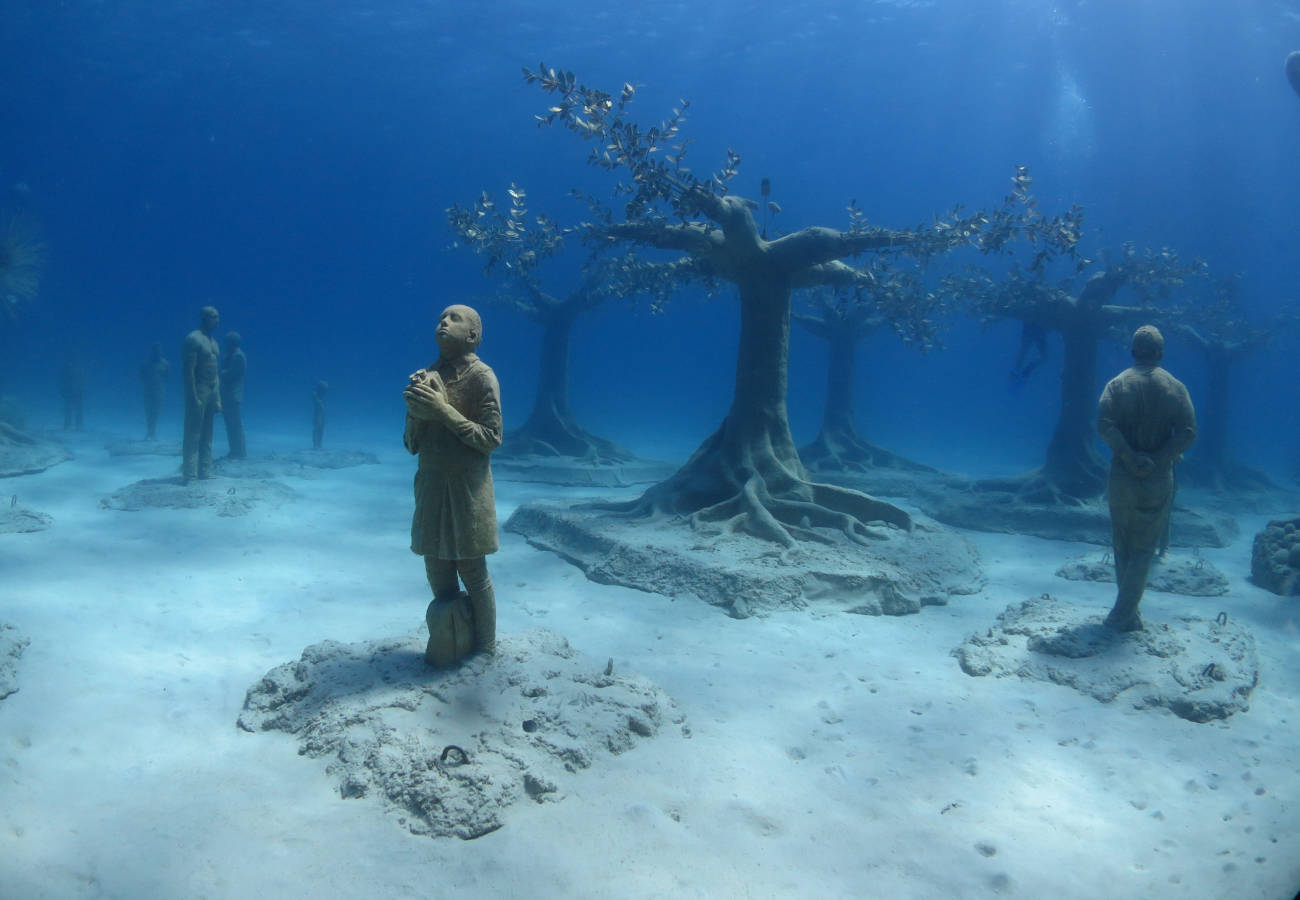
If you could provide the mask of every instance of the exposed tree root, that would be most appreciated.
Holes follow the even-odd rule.
[[[936,472],[933,468],[913,461],[864,440],[852,430],[844,429],[829,430],[823,429],[816,440],[799,451],[801,459],[811,472],[857,472],[866,473],[881,469],[921,472]]]
[[[860,544],[883,537],[879,523],[910,531],[912,518],[898,507],[851,489],[808,481],[799,460],[783,460],[768,440],[739,445],[727,440],[725,423],[675,475],[628,502],[592,506],[633,518],[680,516],[696,527],[743,533],[791,548],[801,541],[833,544],[838,536]]]
[[[592,434],[579,426],[571,415],[544,405],[534,411],[527,423],[517,430],[506,435],[501,448],[496,453],[502,456],[540,456],[570,458],[593,464],[604,463],[625,463],[634,461],[637,457],[632,452],[611,441]]]
[[[1094,489],[1082,490],[1077,485],[1071,486],[1063,485],[1049,476],[1043,467],[1017,476],[978,480],[971,485],[974,492],[994,492],[1011,494],[1017,503],[1039,506],[1063,506],[1076,507],[1085,505],[1098,496],[1104,488],[1104,476],[1100,473],[1095,474],[1095,482],[1090,478],[1085,484],[1096,484]]]

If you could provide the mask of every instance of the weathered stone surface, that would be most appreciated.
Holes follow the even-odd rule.
[[[619,462],[588,462],[570,457],[548,456],[504,455],[500,453],[493,455],[492,468],[494,478],[500,480],[542,483],[566,486],[616,487],[658,482],[667,479],[678,467],[671,463],[649,460],[635,460]]]
[[[151,455],[174,457],[179,457],[183,451],[180,441],[137,440],[127,439],[119,439],[106,442],[105,447],[110,456],[128,456]]]
[[[1105,501],[1100,498],[1074,505],[1025,503],[1009,492],[983,489],[980,482],[963,476],[939,472],[886,470],[861,473],[820,473],[826,481],[877,496],[902,498],[946,525],[978,531],[1029,535],[1055,540],[1077,541],[1109,546],[1112,540],[1110,517]],[[1176,504],[1172,514],[1171,543],[1177,547],[1224,547],[1238,532],[1235,521],[1229,516],[1208,514],[1186,505]]]
[[[6,623],[0,623],[0,700],[18,691],[17,670],[18,661],[29,644],[29,640],[25,637],[13,626]]]
[[[1209,621],[1188,615],[1166,623],[1147,620],[1143,632],[1115,633],[1101,624],[1101,614],[1045,595],[1006,607],[993,628],[969,637],[952,652],[966,674],[974,676],[1018,677],[1069,686],[1106,704],[1122,699],[1138,709],[1162,707],[1198,724],[1225,718],[1248,709],[1249,697],[1258,680],[1258,659],[1253,636],[1243,627],[1222,618]]]
[[[37,473],[72,458],[72,454],[62,443],[42,437],[21,432],[4,422],[0,422],[0,478]]]
[[[537,501],[520,506],[507,522],[506,529],[524,535],[532,545],[555,552],[581,568],[593,582],[622,585],[674,597],[692,596],[725,609],[731,616],[744,617],[782,607],[824,606],[867,615],[900,615],[919,612],[924,605],[944,605],[952,595],[976,593],[984,583],[977,550],[970,541],[920,516],[911,532],[882,524],[873,527],[873,540],[860,544],[827,534],[828,544],[801,542],[791,550],[745,534],[696,531],[680,520],[635,520],[560,501]]]
[[[190,480],[187,484],[179,475],[169,478],[145,479],[126,486],[100,501],[100,508],[134,511],[146,508],[194,508],[211,507],[220,516],[231,517],[245,515],[257,506],[264,505],[274,508],[295,497],[295,492],[286,485],[269,480],[220,477]]]
[[[1229,592],[1229,581],[1213,564],[1204,558],[1170,552],[1154,561],[1147,581],[1147,590],[1194,596],[1221,596]],[[1056,572],[1057,576],[1070,580],[1115,584],[1114,563],[1109,553],[1094,554],[1069,561]]]
[[[365,451],[330,449],[309,449],[281,454],[271,454],[270,458],[314,469],[338,469],[366,465],[377,465],[380,461],[375,454]]]
[[[585,658],[554,632],[535,629],[499,639],[495,656],[475,656],[455,670],[433,670],[423,663],[424,634],[347,645],[329,640],[306,648],[299,661],[276,667],[248,691],[238,725],[247,732],[281,730],[297,736],[302,756],[328,759],[327,771],[337,778],[341,798],[376,797],[412,833],[475,839],[505,825],[509,807],[525,798],[539,803],[561,799],[565,774],[591,766],[607,755],[619,754],[677,724],[680,735],[690,735],[672,700],[654,684],[640,676],[613,674],[612,665]]]
[[[0,534],[13,533],[30,533],[45,530],[52,524],[53,520],[50,515],[18,505],[16,495],[13,499],[0,506]]]
[[[1272,520],[1266,528],[1255,536],[1252,552],[1252,580],[1261,587],[1283,596],[1300,595],[1300,517]]]

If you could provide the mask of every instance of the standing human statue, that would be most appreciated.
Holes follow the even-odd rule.
[[[59,378],[59,389],[63,404],[65,430],[82,430],[84,423],[84,403],[86,387],[86,378],[85,369],[74,359],[68,358],[61,366]]]
[[[1166,532],[1175,493],[1174,466],[1196,437],[1195,411],[1185,386],[1159,365],[1163,355],[1164,339],[1156,327],[1144,324],[1132,336],[1133,365],[1108,382],[1099,401],[1098,432],[1113,451],[1108,488],[1118,598],[1104,622],[1111,629],[1122,632],[1142,630],[1142,621],[1138,611],[1153,558]]]
[[[316,450],[322,449],[326,417],[326,408],[325,399],[329,386],[326,381],[322,380],[315,385],[312,395],[312,407],[313,411],[312,424],[312,448]]]
[[[170,371],[170,364],[163,354],[162,344],[156,341],[151,348],[149,357],[140,367],[139,374],[142,385],[147,427],[146,440],[156,440],[156,427],[164,402],[166,390],[166,379]]]
[[[222,411],[225,424],[228,446],[227,459],[247,459],[242,413],[245,379],[247,371],[247,359],[242,347],[242,338],[238,332],[232,331],[225,335],[226,359],[221,371]]]
[[[468,306],[451,305],[440,314],[435,334],[440,356],[430,367],[413,372],[403,395],[407,410],[404,437],[405,449],[419,457],[414,482],[415,509],[412,523],[411,550],[424,557],[427,577],[434,596],[425,614],[430,631],[425,658],[430,665],[448,666],[474,650],[491,653],[495,648],[496,601],[484,557],[499,548],[490,455],[502,443],[502,419],[498,381],[492,370],[474,353],[483,338],[480,315]],[[467,592],[467,601],[460,591],[457,576]]]
[[[185,411],[182,456],[182,475],[185,480],[212,477],[212,444],[215,415],[221,411],[219,347],[212,335],[219,323],[219,311],[213,307],[205,306],[200,309],[200,326],[186,336],[183,342],[181,357],[185,397]]]

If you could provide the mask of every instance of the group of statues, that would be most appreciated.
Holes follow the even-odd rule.
[[[247,372],[247,358],[242,348],[242,337],[236,332],[230,332],[225,336],[226,358],[223,366],[219,346],[213,334],[220,322],[219,310],[211,306],[201,308],[199,326],[185,337],[182,347],[182,379],[185,407],[182,452],[182,475],[185,480],[211,477],[213,464],[212,445],[215,417],[219,412],[225,420],[229,459],[244,459],[247,455],[242,416],[244,383]]]
[[[475,353],[483,337],[481,317],[468,306],[452,305],[441,312],[435,334],[440,356],[431,366],[413,372],[403,393],[406,409],[404,446],[419,458],[414,483],[415,506],[411,536],[411,551],[424,557],[426,574],[434,597],[425,614],[430,633],[424,658],[431,666],[449,666],[473,652],[493,652],[495,645],[496,606],[485,557],[499,548],[490,455],[502,442],[502,412],[497,378]],[[1114,452],[1107,482],[1118,595],[1104,625],[1118,633],[1143,629],[1138,609],[1152,564],[1167,532],[1175,491],[1174,467],[1196,438],[1196,415],[1186,387],[1161,366],[1165,341],[1157,328],[1146,324],[1133,333],[1131,351],[1134,364],[1108,382],[1098,403],[1099,435]]]
[[[211,478],[213,470],[212,442],[216,415],[220,414],[225,422],[229,459],[247,459],[247,448],[242,414],[248,362],[239,332],[231,331],[224,336],[224,358],[214,334],[220,322],[220,312],[211,305],[200,309],[199,327],[187,334],[182,345],[182,379],[184,395],[184,418],[182,452],[182,475],[186,480]],[[154,343],[139,371],[146,417],[146,440],[157,440],[157,426],[164,403],[171,364],[165,357],[161,343]],[[312,392],[312,449],[322,449],[326,417],[325,397],[328,390],[327,382],[319,381]],[[65,427],[81,427],[80,399],[83,392],[68,386],[76,381],[66,370],[61,379],[65,405]]]

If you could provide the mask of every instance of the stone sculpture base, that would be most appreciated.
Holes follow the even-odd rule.
[[[1107,704],[1122,699],[1137,709],[1163,707],[1197,724],[1220,720],[1248,709],[1249,697],[1258,680],[1258,660],[1253,636],[1244,628],[1225,619],[1207,620],[1189,616],[1166,622],[1146,621],[1144,631],[1119,634],[1100,624],[1105,610],[1081,608],[1046,595],[1007,607],[990,630],[967,638],[953,653],[965,674],[976,676],[1017,677],[1065,685]]]
[[[18,691],[17,672],[17,662],[29,644],[29,640],[20,633],[14,626],[0,622],[0,701]]]
[[[247,732],[281,730],[297,736],[300,755],[325,759],[343,798],[375,797],[411,833],[476,839],[503,826],[510,806],[526,799],[539,803],[562,799],[565,775],[592,765],[608,754],[620,754],[676,725],[684,737],[690,734],[672,700],[656,685],[639,676],[612,673],[612,661],[600,664],[576,652],[563,637],[543,629],[498,639],[495,656],[477,655],[453,671],[433,671],[423,662],[424,634],[352,644],[327,641],[306,648],[299,661],[276,667],[248,691],[238,725]]]
[[[41,531],[49,528],[53,521],[52,517],[45,513],[29,509],[19,505],[15,502],[6,502],[0,509],[0,534],[13,533],[31,533]]]
[[[618,487],[659,482],[665,480],[675,472],[678,466],[670,463],[650,460],[636,460],[619,463],[591,463],[571,457],[545,456],[506,456],[498,454],[491,459],[494,479],[510,481],[542,483],[564,486]]]
[[[39,473],[57,464],[73,458],[70,452],[62,443],[22,432],[0,421],[0,478]]]
[[[136,482],[117,491],[100,501],[100,508],[130,511],[136,511],[147,508],[191,509],[208,507],[214,509],[219,516],[228,517],[241,516],[262,505],[275,508],[297,496],[291,488],[276,481],[219,477],[192,480],[187,483],[179,475],[167,478],[147,479]]]
[[[868,615],[900,615],[919,612],[924,605],[945,605],[950,596],[976,593],[984,584],[977,551],[968,540],[920,516],[911,533],[883,525],[875,529],[877,539],[861,544],[842,539],[832,544],[802,543],[791,550],[744,534],[695,531],[683,520],[632,520],[560,501],[538,501],[519,506],[504,528],[522,535],[534,546],[556,553],[581,568],[594,582],[621,585],[674,597],[694,596],[739,618],[779,608],[814,605]]]
[[[179,457],[182,453],[182,444],[177,441],[120,439],[107,442],[104,446],[110,456],[130,456],[153,455],[173,457]]]
[[[944,473],[886,471],[868,473],[824,473],[825,481],[884,498],[901,498],[947,525],[979,531],[1026,535],[1055,540],[1083,542],[1109,546],[1112,540],[1109,510],[1102,497],[1079,505],[1040,505],[1021,502],[1010,492],[978,489],[976,480]],[[1179,547],[1225,547],[1237,533],[1236,523],[1227,516],[1209,516],[1181,505],[1176,505],[1172,516],[1171,545]]]
[[[1229,593],[1229,581],[1213,564],[1203,558],[1171,552],[1153,562],[1147,584],[1147,590],[1194,596],[1221,596]],[[1115,584],[1114,564],[1110,553],[1099,553],[1069,561],[1054,574],[1060,577],[1075,581],[1088,581]]]

